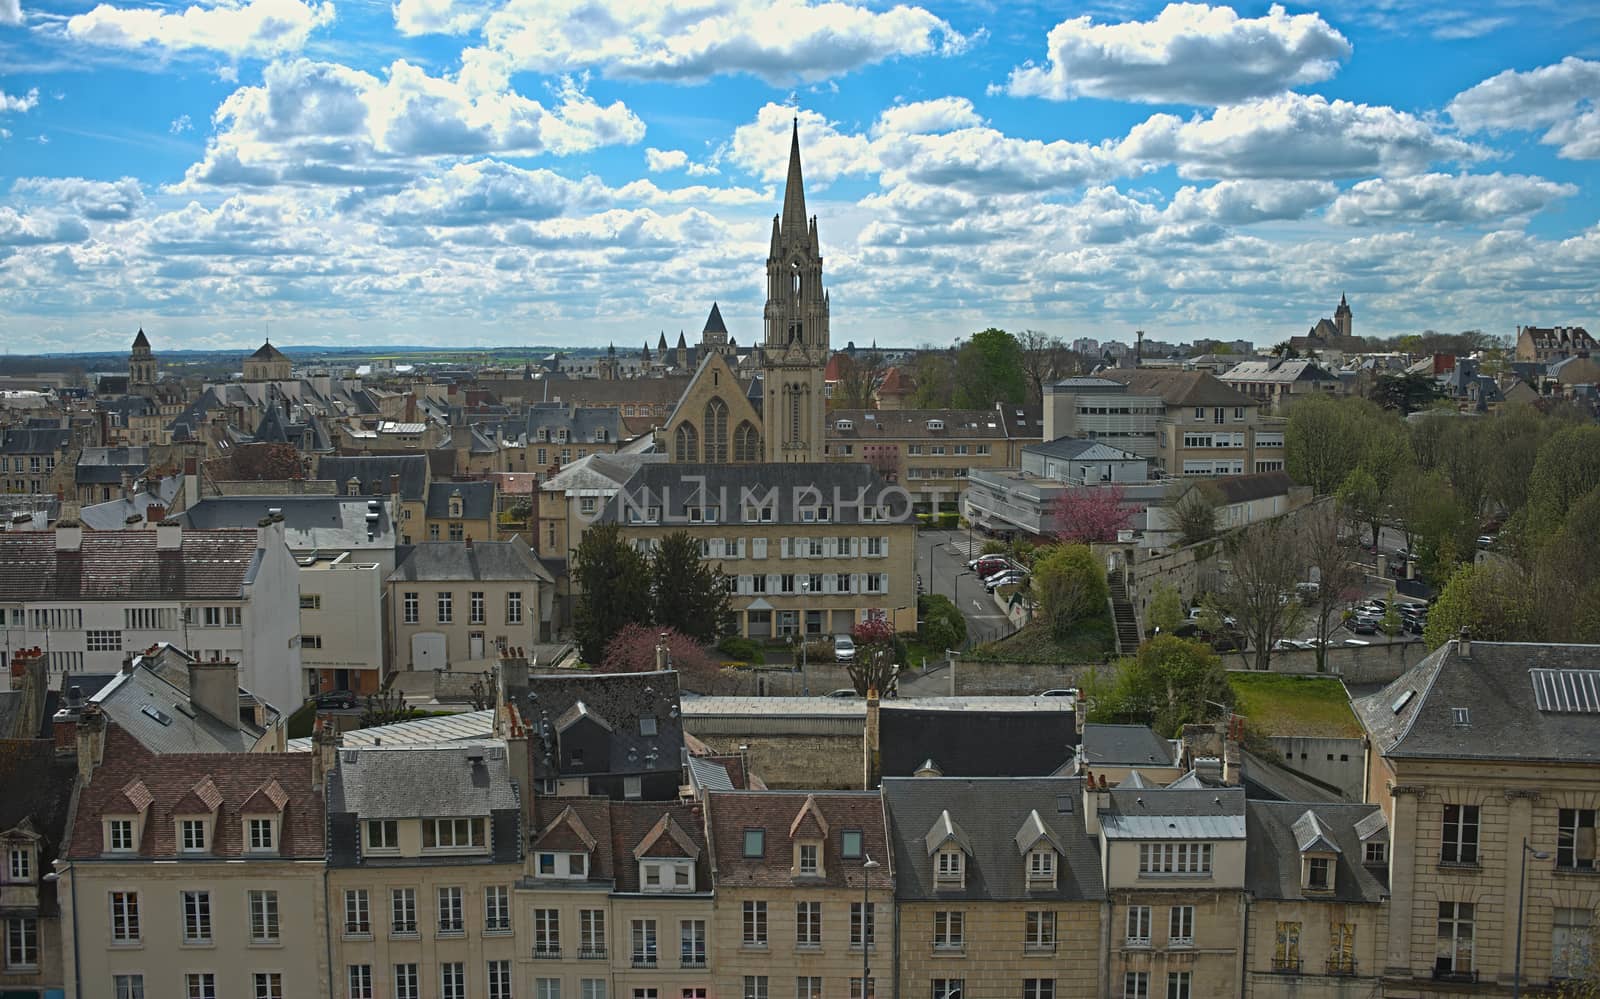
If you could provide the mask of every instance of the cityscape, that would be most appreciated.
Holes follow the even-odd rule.
[[[83,9],[0,4],[0,502],[0,999],[788,999],[1341,999],[1600,995],[1600,348],[1583,323],[1593,321],[1599,16],[1547,11],[1562,31],[1524,39],[1524,11],[1387,4],[1301,12],[1187,5],[1057,12],[778,0],[680,5],[420,2],[368,10],[291,0]],[[1029,133],[1023,102],[1125,135]],[[1370,55],[1405,50],[1416,57],[1378,105]],[[128,107],[117,133],[82,101],[110,87]],[[87,141],[142,147],[124,163],[96,163]],[[649,128],[649,181],[620,179]],[[754,110],[725,143],[689,141]]]

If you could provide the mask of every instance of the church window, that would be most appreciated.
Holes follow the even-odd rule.
[[[800,392],[802,388],[798,385],[791,385],[790,390],[790,439],[792,443],[799,443],[802,439],[801,426],[802,428]]]
[[[692,423],[684,422],[679,425],[675,433],[674,460],[682,463],[695,462],[699,461],[699,443],[698,434]]]
[[[762,445],[760,435],[754,426],[748,421],[741,421],[735,432],[734,443],[734,461],[744,463],[754,463],[762,460]]]
[[[705,461],[715,463],[725,463],[728,459],[728,407],[719,397],[713,397],[705,406]]]

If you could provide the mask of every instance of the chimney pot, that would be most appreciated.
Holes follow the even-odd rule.
[[[1471,636],[1469,628],[1463,627],[1459,634],[1457,645],[1457,654],[1464,659],[1471,659]]]
[[[159,522],[157,526],[157,550],[181,550],[182,538],[182,528],[176,519],[168,518]]]

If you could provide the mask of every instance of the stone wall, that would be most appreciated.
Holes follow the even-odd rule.
[[[1269,738],[1273,746],[1283,755],[1285,764],[1293,770],[1339,788],[1349,801],[1361,801],[1365,791],[1364,740],[1357,738],[1282,736],[1273,735]]]
[[[1068,665],[1000,662],[960,659],[954,663],[954,686],[952,690],[952,668],[945,663],[931,664],[928,673],[917,671],[902,674],[899,693],[903,696],[1000,696],[1037,694],[1045,690],[1079,686],[1079,680],[1093,666],[1086,664]]]
[[[1388,683],[1425,658],[1429,651],[1421,641],[1399,642],[1375,641],[1363,646],[1331,646],[1326,655],[1326,674],[1339,676],[1348,684]],[[1291,650],[1272,653],[1270,672],[1298,675],[1313,675],[1317,673],[1315,650]],[[1239,665],[1238,655],[1230,653],[1223,658],[1230,668]]]
[[[707,725],[686,717],[685,729],[720,753],[739,754],[745,746],[750,771],[772,788],[819,789],[862,789],[864,780],[862,719],[853,719],[853,730],[848,733],[833,731],[728,734],[716,731],[721,726]]]
[[[228,496],[273,495],[333,495],[337,493],[338,484],[331,480],[302,479],[280,480],[213,480],[208,478],[206,484],[208,494]]]

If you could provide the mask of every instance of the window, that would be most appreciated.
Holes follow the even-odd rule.
[[[253,976],[254,994],[255,999],[284,999],[282,985],[282,975],[277,972],[255,972]]]
[[[391,934],[398,935],[415,934],[417,930],[416,893],[414,888],[391,889]]]
[[[299,598],[299,605],[301,610],[311,610],[316,611],[321,609],[321,602],[320,595],[302,593]]]
[[[1127,912],[1126,939],[1127,946],[1149,946],[1151,939],[1151,906],[1130,906]]]
[[[466,990],[464,968],[463,962],[445,962],[440,964],[440,999],[466,999]]]
[[[809,843],[797,845],[797,870],[800,875],[816,876],[819,872],[819,845]]]
[[[196,973],[192,972],[185,975],[187,999],[216,999],[215,976],[210,972],[204,972]]]
[[[269,818],[251,818],[246,821],[248,849],[253,852],[269,852],[275,849],[275,826],[276,820]]]
[[[822,999],[822,978],[814,976],[801,976],[796,979],[796,999]]]
[[[1187,971],[1167,973],[1167,999],[1191,999],[1192,972]],[[1222,411],[1218,409],[1219,416]]]
[[[503,932],[511,930],[511,913],[509,905],[509,887],[502,885],[491,885],[486,887],[484,896],[485,908],[485,917],[484,928],[485,932]]]
[[[768,999],[768,976],[743,976],[743,999]]]
[[[1443,901],[1438,903],[1437,940],[1435,974],[1462,974],[1470,972],[1473,967],[1473,950],[1474,906],[1470,903]]]
[[[1364,863],[1371,865],[1381,865],[1386,863],[1387,843],[1380,840],[1366,842],[1364,850]]]
[[[1477,864],[1479,806],[1448,804],[1444,805],[1440,862],[1450,864]]]
[[[1025,948],[1037,950],[1054,948],[1056,944],[1055,928],[1056,924],[1055,911],[1027,911],[1025,919],[1025,935],[1024,944]]]
[[[560,999],[560,978],[535,978],[535,991],[536,999]]]
[[[203,626],[208,627],[221,627],[221,607],[215,606],[202,607],[203,617]]]
[[[418,965],[414,963],[394,965],[394,999],[420,999],[420,990],[418,970]]]
[[[933,979],[931,983],[931,999],[964,999],[964,979]]]
[[[1558,828],[1556,862],[1557,867],[1593,871],[1596,866],[1596,809],[1571,809],[1563,808],[1558,810]]]
[[[459,522],[450,522],[448,529],[448,536],[450,541],[459,542],[465,540],[464,525]]]
[[[581,999],[607,999],[606,979],[581,979],[580,984],[580,991]]]
[[[349,999],[374,999],[371,965],[348,965],[347,972],[348,995]]]
[[[680,922],[680,966],[687,968],[705,967],[707,960],[707,928],[705,920],[685,920]]]
[[[864,936],[867,946],[875,946],[875,903],[866,903],[863,917],[863,903],[853,902],[851,906],[850,923],[850,947],[862,947]]]
[[[112,938],[114,943],[138,943],[141,938],[139,915],[139,900],[137,892],[114,891],[110,894]]]
[[[1330,940],[1329,955],[1326,971],[1333,975],[1354,975],[1356,971],[1355,944],[1356,924],[1352,923],[1332,922],[1330,926]]]
[[[91,652],[102,651],[122,651],[122,631],[90,630],[85,632],[86,638],[86,649]]]
[[[16,883],[32,883],[32,848],[28,846],[13,846],[7,852],[8,857],[6,868],[7,879]]]
[[[301,636],[301,647],[305,649],[319,650],[323,647],[322,636],[313,634],[305,634]]]
[[[657,719],[651,715],[647,717],[640,717],[638,720],[640,735],[648,737],[657,735]]]
[[[1139,848],[1140,852],[1139,873],[1143,875],[1170,875],[1209,876],[1211,872],[1212,854],[1212,843],[1142,843]]]
[[[1591,909],[1583,908],[1558,908],[1554,910],[1552,930],[1552,978],[1584,978],[1593,975],[1594,941]]]
[[[203,852],[206,848],[206,821],[202,819],[182,819],[180,823],[181,850],[185,852]]]
[[[1332,886],[1330,878],[1330,859],[1323,857],[1312,857],[1307,859],[1306,874],[1306,889],[1311,890],[1324,891],[1331,890]]]
[[[1278,972],[1298,973],[1301,969],[1301,959],[1299,947],[1302,924],[1297,921],[1278,921],[1275,926],[1275,948],[1272,969]]]
[[[642,777],[638,776],[624,776],[623,783],[625,800],[639,800],[642,796]]]
[[[344,894],[345,908],[345,927],[344,931],[346,935],[366,935],[371,933],[369,897],[367,889],[346,889]]]
[[[1029,853],[1028,881],[1053,881],[1055,854],[1048,850],[1036,850]]]
[[[211,916],[209,891],[182,891],[182,897],[184,942],[190,944],[207,944],[211,942]]]
[[[423,824],[423,849],[428,850],[456,850],[480,848],[484,845],[483,819],[478,818],[426,819]]]
[[[485,600],[483,591],[469,591],[469,624],[485,624]]]
[[[5,969],[17,971],[38,967],[39,958],[39,932],[37,919],[32,917],[13,917],[7,920],[5,938]]]
[[[656,922],[652,919],[634,919],[631,925],[631,948],[632,962],[635,967],[656,967],[657,961]]]
[[[1123,999],[1149,999],[1149,973],[1142,971],[1125,973],[1123,994]]]
[[[1048,978],[1024,978],[1023,999],[1055,999],[1055,980]]]
[[[935,916],[933,946],[936,950],[961,949],[964,945],[964,913],[960,911],[936,911]]]
[[[854,977],[849,980],[849,999],[872,999],[875,995],[875,978],[867,978],[864,991],[862,985],[862,978]]]
[[[146,999],[143,984],[143,978],[141,974],[122,974],[113,976],[114,999]],[[352,995],[351,999],[359,999]]]
[[[819,947],[821,943],[821,902],[798,902],[796,906],[796,945],[803,947]]]
[[[1195,910],[1191,904],[1181,906],[1172,906],[1169,911],[1169,933],[1168,938],[1169,946],[1192,946],[1194,939],[1194,920]]]
[[[464,931],[462,890],[460,886],[447,886],[437,888],[437,932],[441,934],[458,934]]]
[[[507,594],[506,611],[506,623],[511,624],[521,624],[523,619],[523,596],[521,592],[511,592]]]
[[[449,592],[442,592],[437,595],[437,621],[442,624],[453,622],[453,594]]]
[[[767,943],[767,903],[763,901],[743,901],[743,931],[742,942],[744,946],[754,946],[765,947]]]
[[[413,625],[419,623],[419,593],[412,591],[403,592],[403,623]]]
[[[393,819],[367,820],[367,850],[372,851],[398,851],[398,821]]]
[[[604,958],[606,951],[606,934],[605,911],[598,909],[585,909],[579,911],[579,959]]]
[[[961,882],[962,874],[964,854],[957,850],[948,850],[943,850],[937,855],[936,876],[936,882]]]
[[[109,830],[109,849],[113,852],[124,852],[134,850],[134,824],[132,820],[124,819],[109,819],[108,824]]]
[[[251,890],[247,894],[251,931],[251,942],[255,944],[275,944],[279,942],[279,905],[277,892],[272,890]]]
[[[560,958],[559,922],[559,909],[542,908],[533,910],[534,928],[534,958]]]
[[[513,993],[512,989],[511,962],[507,960],[489,960],[487,964],[487,999],[512,999]]]

